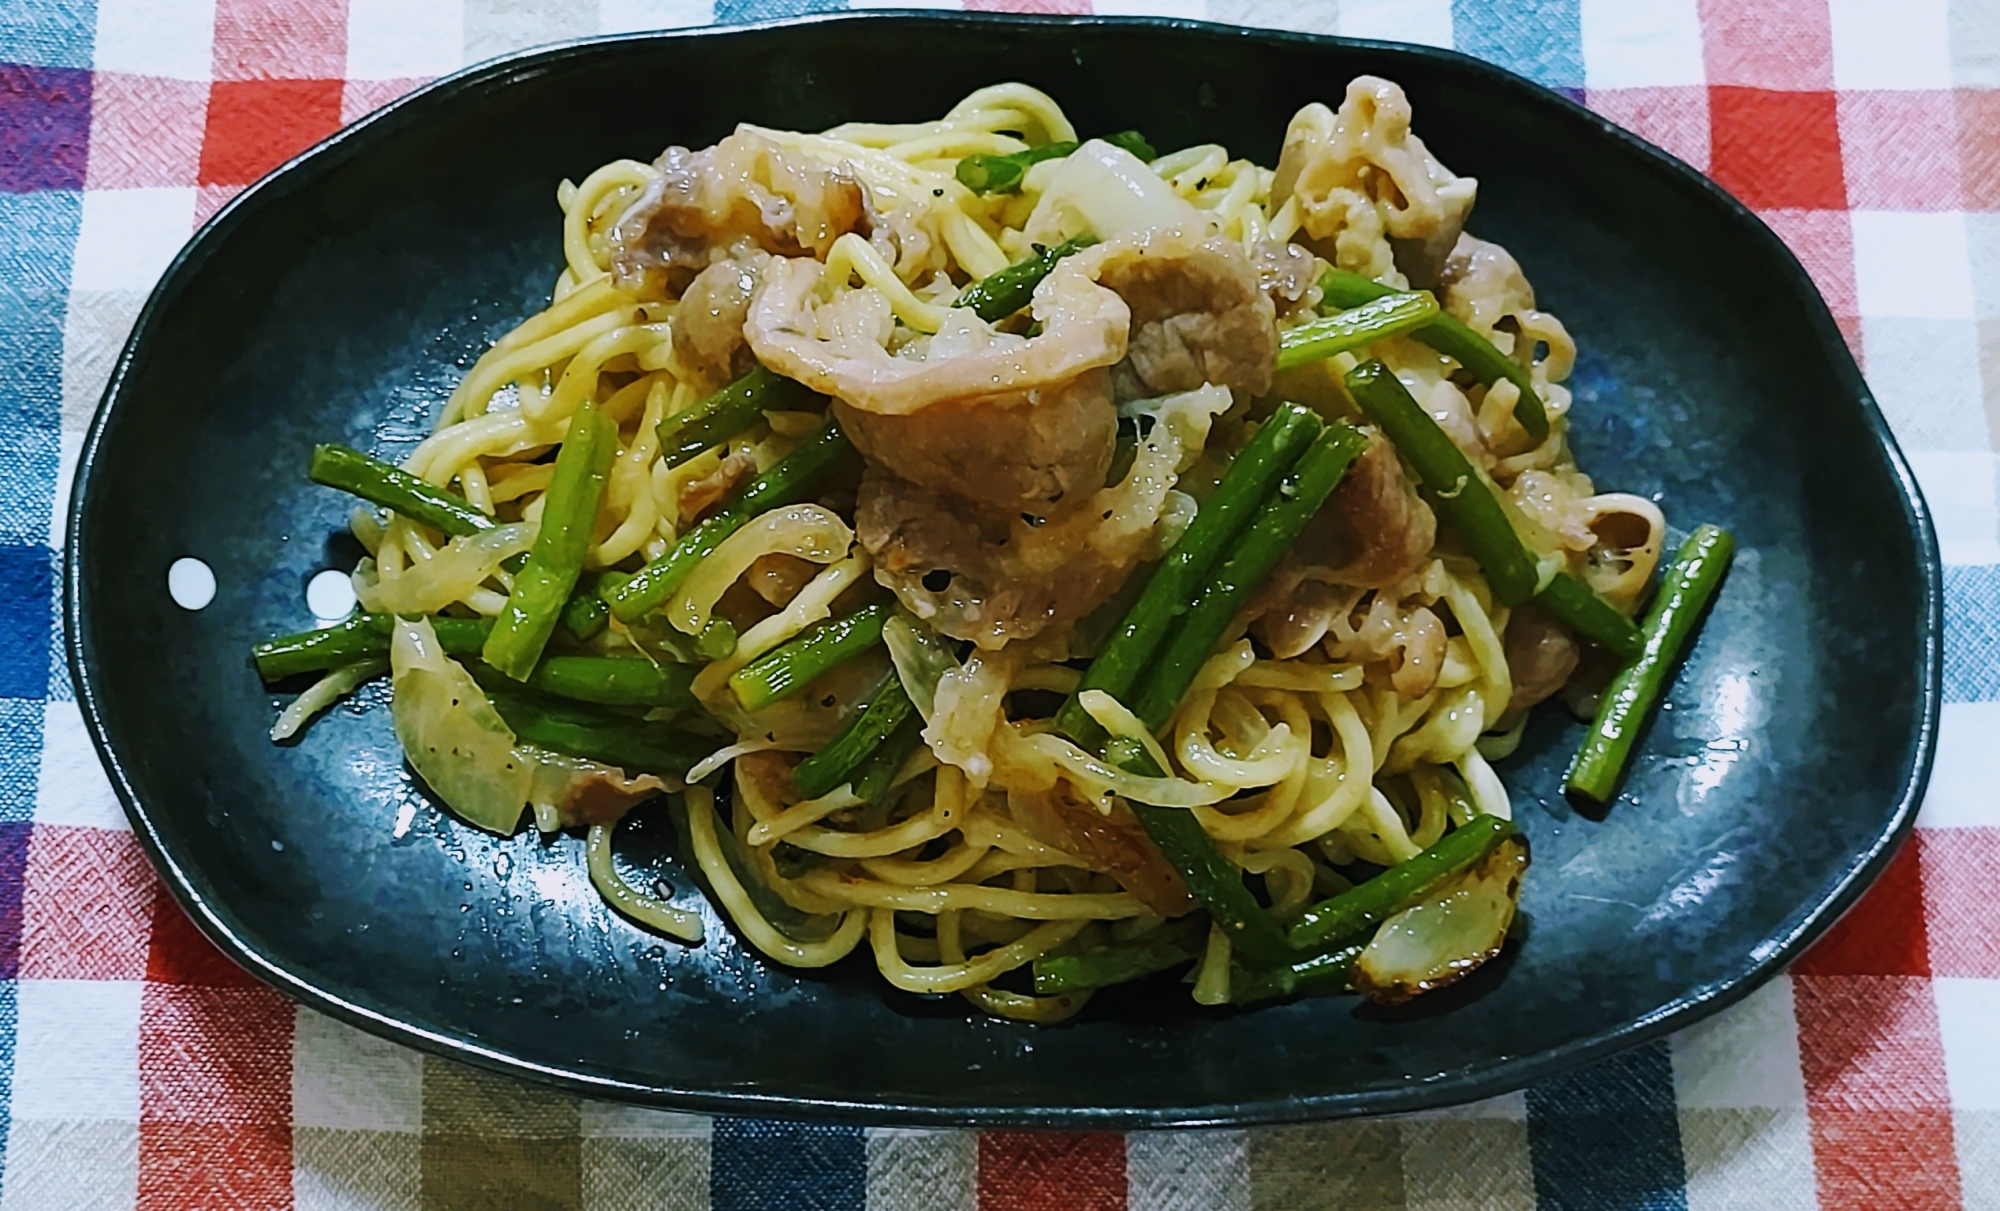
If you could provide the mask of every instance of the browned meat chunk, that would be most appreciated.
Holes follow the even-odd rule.
[[[1434,544],[1436,530],[1435,515],[1406,479],[1393,445],[1378,433],[1371,433],[1369,449],[1353,466],[1328,501],[1303,532],[1294,550],[1303,561],[1332,568],[1332,579],[1341,584],[1378,588],[1391,585],[1418,569]]]
[[[1117,423],[1109,373],[1100,368],[1015,399],[951,400],[905,416],[868,413],[836,399],[832,408],[847,435],[868,460],[915,484],[929,486],[992,508],[1003,516],[1024,511],[1040,514],[1055,512],[1075,488],[1090,491],[1101,487],[1113,449]]]
[[[672,146],[654,163],[662,175],[621,218],[614,231],[613,273],[621,285],[635,290],[650,278],[675,271],[700,271],[732,247],[747,244],[773,254],[824,256],[834,240],[864,224],[866,207],[862,186],[846,174],[784,150],[757,133],[740,130],[701,152]]]
[[[682,366],[701,378],[707,386],[715,387],[740,377],[757,364],[742,332],[758,277],[758,265],[755,259],[731,259],[717,262],[697,275],[683,294],[672,318],[673,351]]]
[[[1276,170],[1269,201],[1276,208],[1296,199],[1303,229],[1300,241],[1338,266],[1381,280],[1398,271],[1416,288],[1431,288],[1457,239],[1476,197],[1476,181],[1453,175],[1411,131],[1411,106],[1400,86],[1375,76],[1358,76],[1350,82],[1338,112],[1314,102],[1292,118]]]
[[[877,580],[943,633],[994,649],[1011,640],[1032,637],[1050,626],[1078,618],[1114,593],[1138,556],[1137,544],[1126,542],[1111,550],[1093,550],[1087,528],[1076,515],[1037,528],[1021,518],[979,512],[954,499],[871,469],[862,482],[856,513],[856,535],[874,562]]]
[[[1289,242],[1268,239],[1258,243],[1251,253],[1251,260],[1257,272],[1260,286],[1271,300],[1277,313],[1284,316],[1302,306],[1309,292],[1318,279],[1319,261],[1308,250]]]
[[[756,473],[756,460],[749,452],[740,450],[723,458],[715,470],[682,485],[678,501],[681,521],[686,522],[697,518],[744,481]]]
[[[1579,662],[1579,649],[1573,638],[1541,609],[1531,604],[1518,607],[1510,616],[1504,639],[1504,650],[1513,686],[1508,711],[1524,710],[1548,698],[1564,685]]]
[[[1219,238],[1197,243],[1192,236],[1167,231],[1124,250],[1109,244],[1098,257],[1097,282],[1122,298],[1131,311],[1127,361],[1120,366],[1121,397],[1146,398],[1192,390],[1208,382],[1251,397],[1269,391],[1278,345],[1274,306],[1260,281],[1258,270],[1237,245]]]
[[[1449,313],[1479,331],[1490,332],[1504,317],[1535,310],[1535,294],[1516,261],[1503,247],[1468,235],[1461,235],[1441,271],[1439,302]]]

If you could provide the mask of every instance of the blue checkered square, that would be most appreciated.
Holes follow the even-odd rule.
[[[1974,702],[2000,700],[2000,567],[1989,565],[1949,566],[1944,568],[1945,606],[1944,694],[1946,702]]]
[[[38,705],[46,693],[50,650],[51,556],[46,546],[0,546],[0,698],[33,699]]]
[[[90,68],[95,39],[95,5],[89,0],[10,0],[0,7],[0,61],[41,66],[76,68]]]
[[[1453,26],[1456,49],[1507,68],[1576,97],[1584,85],[1580,0],[1452,0]]]
[[[40,701],[24,698],[0,698],[0,828],[10,824],[25,825],[32,820],[43,745],[44,707]],[[6,867],[0,861],[0,901],[4,901]],[[4,930],[0,930],[0,944],[4,944]]]

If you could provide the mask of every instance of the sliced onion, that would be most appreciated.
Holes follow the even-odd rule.
[[[1467,873],[1427,899],[1385,921],[1354,966],[1353,985],[1379,1003],[1396,1003],[1460,980],[1500,952],[1516,909],[1520,884],[1530,858],[1520,838],[1510,836]]]
[[[835,513],[817,504],[796,504],[766,512],[728,537],[697,565],[665,610],[670,623],[685,634],[697,634],[706,626],[717,600],[760,556],[777,553],[794,555],[824,566],[845,556],[853,540],[853,532]]]
[[[537,527],[526,523],[508,523],[465,537],[455,538],[427,558],[419,556],[392,578],[380,579],[357,572],[352,579],[356,596],[365,610],[376,613],[429,614],[469,597],[489,579],[503,561],[532,547]]]
[[[392,638],[390,658],[393,677],[392,718],[405,757],[426,785],[463,819],[504,836],[512,833],[519,823],[537,764],[515,751],[516,738],[465,669],[443,653],[428,619],[410,621],[398,618]]]

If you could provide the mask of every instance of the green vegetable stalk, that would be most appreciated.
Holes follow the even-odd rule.
[[[1565,790],[1571,802],[1587,807],[1604,804],[1613,797],[1638,733],[1665,690],[1675,666],[1721,582],[1733,557],[1734,539],[1728,531],[1704,524],[1690,535],[1667,570],[1643,624],[1644,643],[1640,657],[1617,674],[1604,693],[1591,728],[1567,776]]]
[[[1075,152],[1081,145],[1073,140],[1051,143],[1020,152],[1003,155],[971,155],[961,160],[954,171],[958,181],[974,193],[1018,193],[1027,169],[1038,162],[1065,157]],[[1154,148],[1136,131],[1129,130],[1102,137],[1104,141],[1119,147],[1146,161],[1157,158]]]
[[[1105,740],[1104,732],[1081,706],[1078,697],[1084,690],[1100,689],[1125,702],[1210,572],[1288,470],[1325,426],[1312,410],[1289,402],[1283,403],[1230,464],[1217,487],[1146,584],[1145,588],[1056,715],[1055,728],[1084,748],[1095,752]]]
[[[1052,270],[1057,262],[1097,242],[1095,236],[1083,235],[1056,245],[1038,248],[1032,256],[967,286],[951,305],[955,307],[970,308],[984,320],[992,324],[1029,305],[1035,288]]]
[[[456,538],[496,527],[496,522],[463,499],[435,487],[397,467],[343,445],[322,443],[314,448],[308,475],[313,482],[344,491]]]
[[[331,627],[271,638],[254,646],[251,652],[262,680],[273,682],[302,673],[327,670],[363,659],[387,654],[395,616],[387,614],[355,614]],[[489,619],[464,619],[434,616],[430,620],[441,647],[447,654],[458,657],[478,654],[492,625]]]
[[[823,399],[799,382],[777,375],[760,365],[707,398],[661,421],[657,430],[666,466],[674,468],[707,450],[745,432],[761,421],[766,412],[816,409],[823,405]]]
[[[1131,705],[1145,727],[1156,732],[1165,726],[1203,664],[1212,655],[1241,609],[1325,502],[1355,460],[1367,450],[1367,437],[1346,422],[1334,422],[1320,434],[1244,528],[1211,580],[1189,606]]]
[[[1366,438],[1352,426],[1338,421],[1319,435],[1250,519],[1212,579],[1195,599],[1138,691],[1134,712],[1149,731],[1161,730],[1242,607],[1367,446]],[[1242,882],[1241,872],[1223,855],[1191,812],[1136,803],[1130,806],[1152,840],[1244,956],[1257,963],[1287,962],[1293,955],[1280,928]],[[1156,777],[1165,775],[1142,748],[1123,753],[1121,763],[1130,772]]]
[[[1627,660],[1637,654],[1641,640],[1636,626],[1566,571],[1558,572],[1544,586],[1536,559],[1521,539],[1488,482],[1386,366],[1376,359],[1356,367],[1345,376],[1345,386],[1365,415],[1382,429],[1417,475],[1427,500],[1447,524],[1451,525],[1480,566],[1500,603],[1512,606],[1533,598],[1569,627]]]
[[[1282,332],[1276,368],[1282,371],[1366,347],[1377,341],[1409,334],[1434,321],[1440,312],[1434,297],[1426,292],[1390,293],[1359,306],[1305,322]]]
[[[1290,944],[1302,950],[1337,947],[1368,936],[1379,924],[1428,896],[1434,890],[1471,867],[1516,830],[1511,821],[1482,814],[1454,830],[1417,855],[1336,896],[1309,907],[1288,929]]]
[[[758,711],[805,688],[810,682],[880,643],[883,624],[892,611],[887,603],[875,603],[840,618],[826,620],[750,662],[731,676],[727,682],[746,711]]]
[[[1036,995],[1047,996],[1126,983],[1190,962],[1201,956],[1208,923],[1198,915],[1169,924],[1130,941],[1069,954],[1041,956],[1032,964]]]
[[[1457,362],[1482,383],[1489,385],[1503,378],[1515,384],[1520,393],[1514,408],[1515,418],[1537,444],[1548,437],[1547,413],[1526,369],[1451,314],[1441,312],[1430,322],[1410,333],[1414,338]],[[1359,274],[1332,268],[1318,280],[1325,302],[1340,309],[1358,307],[1396,292]]]
[[[471,665],[470,670],[499,715],[519,741],[578,758],[615,766],[631,773],[641,772],[680,778],[712,748],[712,742],[686,735],[659,723],[650,723],[575,703],[565,703],[510,682],[486,666]]]
[[[539,531],[525,567],[517,574],[505,608],[495,620],[482,652],[486,662],[518,681],[524,681],[533,670],[560,619],[581,571],[593,538],[593,528],[618,439],[616,425],[588,399],[574,413],[557,457],[550,485],[545,494]]]
[[[893,671],[840,733],[796,767],[792,776],[799,793],[807,799],[819,798],[851,779],[906,721],[916,717],[915,708]]]
[[[736,491],[722,509],[682,536],[672,550],[627,579],[613,581],[602,590],[614,616],[626,623],[637,619],[664,604],[700,561],[715,550],[727,537],[765,511],[801,500],[815,490],[830,472],[852,456],[853,448],[836,423],[831,420],[783,459]]]

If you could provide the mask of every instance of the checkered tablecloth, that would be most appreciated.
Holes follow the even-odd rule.
[[[0,0],[0,1158],[0,1211],[691,1209],[1539,1208],[1589,1209],[2000,1208],[2000,552],[1994,444],[2000,425],[2000,0],[1192,0],[1116,9],[1457,46],[1559,88],[1707,171],[1761,213],[1810,268],[1866,370],[1936,512],[1946,567],[1946,699],[1938,764],[1915,838],[1850,918],[1791,972],[1710,1023],[1572,1076],[1457,1112],[1258,1131],[1056,1135],[868,1130],[667,1115],[588,1103],[418,1055],[336,1024],[253,983],[211,949],[158,888],[94,758],[62,667],[54,602],[70,468],[114,357],[150,285],[194,227],[268,167],[426,79],[516,48],[572,35],[783,16],[839,0],[98,0]],[[1090,0],[967,0],[968,6],[1088,13]]]

